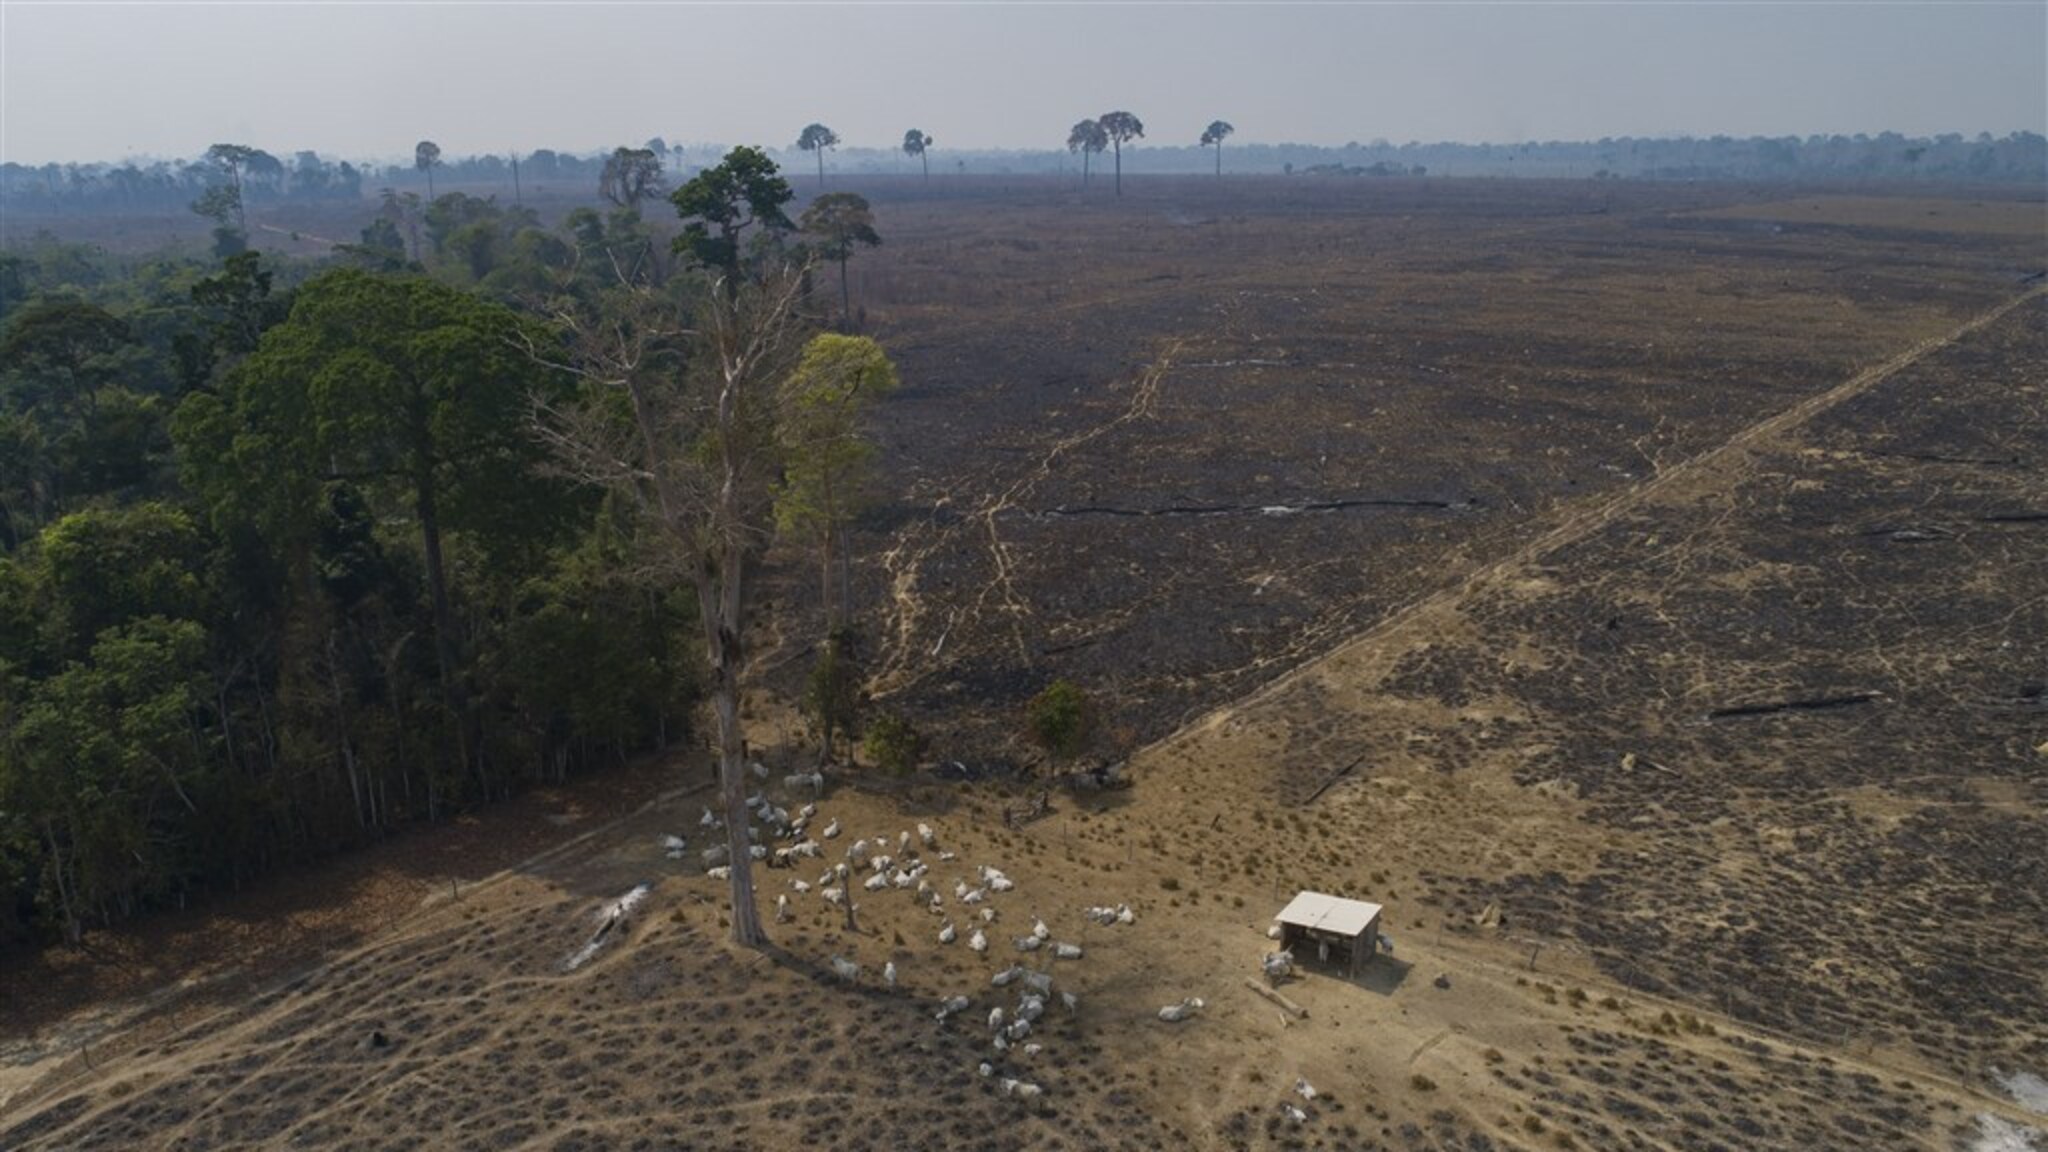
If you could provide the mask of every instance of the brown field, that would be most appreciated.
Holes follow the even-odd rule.
[[[886,247],[856,260],[854,292],[906,382],[884,411],[885,496],[862,528],[880,705],[913,714],[984,783],[837,784],[820,805],[855,840],[931,823],[951,860],[920,850],[963,938],[971,928],[953,885],[984,863],[1009,873],[985,957],[936,939],[940,920],[902,891],[866,892],[857,934],[810,891],[761,956],[721,944],[717,883],[698,864],[701,764],[648,806],[653,772],[531,797],[466,829],[425,832],[334,866],[348,881],[327,921],[318,878],[92,942],[118,966],[48,956],[23,965],[0,1057],[0,1148],[1259,1147],[1449,1149],[2019,1148],[2044,1118],[2007,1090],[2014,1074],[2048,1075],[2048,371],[2048,236],[2011,225],[2042,204],[1611,184],[1284,180],[1135,182],[1125,201],[991,179],[928,196],[911,184],[876,191]],[[1049,818],[1006,828],[1019,703],[1055,674],[1094,688],[1137,782],[1130,792],[1055,797]],[[1271,915],[1300,886],[1382,901],[1396,948],[1356,984],[1317,970],[1283,989],[1309,1011],[1296,1022],[1247,990]],[[799,671],[808,567],[789,556],[772,588],[787,638],[768,658],[756,724],[776,765],[800,760],[772,692]],[[1023,958],[1079,999],[1052,1005],[1023,1050],[993,1051],[985,1015],[1019,1000],[987,976]],[[585,967],[566,969],[603,905],[645,881],[647,900]],[[1057,962],[1012,947],[1038,917],[1085,956]],[[1122,902],[1136,924],[1097,926],[1081,910]],[[1189,995],[1208,1009],[1176,1026],[1155,1012]],[[256,901],[295,932],[264,941]],[[850,988],[831,973],[834,954],[864,965]],[[1043,1085],[1037,1100],[1004,1095],[1004,1077]],[[959,993],[975,1007],[940,1023],[938,1002]],[[669,832],[694,841],[682,862],[663,858]],[[791,874],[760,872],[771,903]]]
[[[1997,235],[2021,241],[2039,240],[2048,229],[2048,206],[2037,200],[1832,195],[1778,200],[1716,208],[1698,213],[1699,217],[1766,221],[1793,228],[1803,224],[1832,228],[1859,227],[1946,233],[1966,236]]]

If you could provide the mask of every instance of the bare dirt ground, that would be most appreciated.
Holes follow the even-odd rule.
[[[697,796],[635,806],[541,796],[520,826],[564,847],[451,898],[426,869],[317,957],[231,1001],[192,990],[97,1034],[90,1064],[60,995],[26,1018],[0,1148],[754,1147],[1889,1148],[2023,1147],[2043,1122],[2009,1087],[2045,1071],[2048,784],[2048,300],[2018,281],[2044,263],[2042,234],[1911,228],[1858,198],[1839,224],[1731,191],[1306,183],[1256,202],[1183,181],[1110,205],[1012,197],[882,200],[891,245],[855,270],[907,381],[889,416],[892,499],[866,525],[891,613],[877,688],[967,756],[989,752],[1022,696],[1057,672],[1103,691],[1136,751],[1130,792],[1055,798],[1050,817],[1006,828],[1007,785],[835,786],[812,827],[842,823],[822,862],[758,875],[792,907],[768,954],[732,954],[721,942],[718,881],[703,874]],[[1282,989],[1309,1012],[1295,1021],[1248,990],[1271,914],[1302,886],[1384,902],[1396,948],[1356,984],[1317,970]],[[858,838],[929,865],[940,914],[905,890],[862,891],[858,932],[818,897],[822,869]],[[1050,973],[1056,994],[1028,1038],[997,1052],[986,1015],[1021,1002],[990,975],[1019,962]],[[573,972],[605,905],[645,882],[646,900]],[[1081,959],[1017,951],[1039,919]],[[969,905],[983,864],[1016,882]],[[1135,924],[1093,924],[1083,909],[1123,903]],[[1155,1013],[1191,995],[1208,1007],[1181,1025]],[[896,847],[922,821],[938,843]],[[1750,203],[1755,220],[1699,215]]]

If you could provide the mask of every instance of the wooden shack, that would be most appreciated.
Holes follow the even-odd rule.
[[[1278,914],[1282,948],[1295,951],[1297,958],[1342,963],[1350,976],[1356,977],[1377,951],[1382,905],[1303,890]]]

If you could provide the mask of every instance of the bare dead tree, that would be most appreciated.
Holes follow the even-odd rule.
[[[629,498],[654,528],[645,575],[660,580],[688,579],[696,592],[705,643],[718,748],[719,781],[731,866],[732,940],[750,948],[767,943],[754,892],[740,699],[753,568],[774,532],[772,485],[777,472],[777,386],[793,365],[807,331],[800,309],[805,268],[784,267],[730,291],[723,280],[690,297],[636,280],[619,267],[614,285],[595,306],[555,308],[565,350],[530,349],[585,381],[583,402],[575,406],[536,404],[535,428],[566,475]]]

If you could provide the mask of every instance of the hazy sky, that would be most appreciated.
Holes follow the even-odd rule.
[[[1061,147],[1072,122],[1115,108],[1138,113],[1152,142],[1193,143],[1211,118],[1232,120],[1239,142],[1516,141],[1630,135],[2048,131],[2048,2],[1993,3],[1218,4],[328,3],[0,3],[0,158],[29,162],[194,154],[223,139],[280,152],[308,148],[350,159],[409,157],[414,140],[433,138],[451,155],[547,147],[583,151],[660,136],[679,142],[791,144],[805,122],[826,121],[851,145],[894,146],[910,126],[932,133],[940,147]]]

